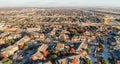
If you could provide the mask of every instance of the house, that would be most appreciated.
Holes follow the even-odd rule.
[[[4,38],[9,35],[10,35],[10,32],[5,32],[1,34],[0,33],[0,38]]]
[[[8,46],[7,48],[0,50],[3,52],[0,52],[0,56],[4,58],[7,57],[8,57],[14,54],[14,52],[18,50],[19,49],[17,45],[11,45],[13,46]]]
[[[80,37],[78,36],[72,36],[74,37],[70,40],[73,42],[79,42],[80,41]]]
[[[44,44],[42,44],[38,49],[38,51],[44,52],[48,47],[48,45]]]
[[[37,32],[34,32],[34,36],[35,38],[39,38],[40,36],[41,35]]]
[[[42,60],[44,58],[43,54],[39,51],[36,52],[36,53],[31,56],[33,57],[31,57],[33,61],[40,60]]]
[[[91,35],[89,31],[87,31],[85,32],[87,36]]]
[[[46,61],[38,63],[39,64],[52,64],[51,61]]]
[[[63,58],[57,59],[55,62],[55,64],[80,64],[80,55],[71,55],[73,56],[68,56]]]
[[[8,39],[16,39],[21,37],[21,34],[12,34],[7,37],[5,38]]]
[[[7,28],[3,31],[5,32],[9,32],[18,31],[21,29],[17,28]]]
[[[68,62],[66,58],[61,58],[63,59],[56,60],[55,64],[68,64]]]
[[[30,39],[28,36],[24,36],[24,37],[20,39],[20,40],[15,43],[16,45],[23,44],[29,41]]]
[[[52,28],[54,29],[48,34],[53,35],[55,35],[55,33],[57,29],[56,28]]]
[[[45,35],[43,34],[38,34],[40,35],[39,38],[41,40],[45,40]]]
[[[118,36],[115,37],[117,43],[120,44],[120,37]]]
[[[47,37],[45,40],[45,42],[51,42],[51,38]]]
[[[27,28],[28,33],[29,32],[40,31],[40,28]]]
[[[4,43],[6,42],[2,39],[0,39],[0,45],[6,44]]]
[[[62,30],[61,33],[64,34],[68,33],[70,32],[66,30]]]
[[[31,39],[27,36],[24,36],[23,38],[18,41],[14,44],[10,46],[9,46],[6,48],[1,50],[0,55],[1,56],[3,57],[4,56],[8,57],[12,55],[18,50],[19,50],[19,45],[23,44]]]
[[[38,46],[39,45],[37,41],[35,40],[30,40],[28,46],[31,46],[29,47],[34,46]]]
[[[95,36],[91,36],[90,40],[95,40]]]
[[[87,56],[87,52],[84,50],[83,50],[79,52],[80,56],[83,57]]]
[[[63,43],[57,43],[56,48],[56,49],[63,50],[65,46]]]
[[[31,56],[32,60],[36,61],[37,60],[42,60],[44,57],[43,52],[47,50],[46,49],[49,47],[45,44],[41,44],[43,45],[39,46],[39,48],[38,48],[36,53],[35,53]]]
[[[59,39],[65,41],[69,39],[68,35],[64,34],[60,34]]]
[[[88,45],[84,42],[79,43],[81,42],[77,43],[76,42],[75,46],[74,46],[76,51],[81,51],[82,49],[86,49]]]

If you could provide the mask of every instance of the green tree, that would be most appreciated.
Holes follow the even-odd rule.
[[[26,46],[25,45],[24,50],[28,50],[28,48],[30,47]]]
[[[2,63],[7,64],[13,64],[12,60],[8,58],[5,58],[1,60]]]
[[[57,58],[57,56],[58,55],[54,54],[52,56],[53,59]]]
[[[100,48],[105,49],[105,45],[100,43],[99,47],[100,45]]]
[[[78,28],[81,28],[81,25],[79,25]]]
[[[102,64],[108,64],[108,62],[105,58],[102,60]]]
[[[92,64],[92,60],[90,59],[86,58],[84,59],[86,64]]]
[[[72,33],[73,34],[76,36],[80,35],[79,34],[75,29]]]
[[[52,38],[55,39],[56,39],[56,35],[53,35]]]
[[[89,55],[91,52],[90,48],[87,48],[86,51]]]
[[[8,39],[9,40],[5,40],[6,43],[11,45],[12,44],[16,41],[12,40]]]

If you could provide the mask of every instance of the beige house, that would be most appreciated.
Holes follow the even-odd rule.
[[[27,28],[27,31],[30,32],[39,31],[41,29],[39,28]]]
[[[69,39],[68,35],[64,34],[60,34],[59,39],[65,41]]]
[[[38,51],[31,56],[32,60],[36,60],[43,59],[44,58],[43,54],[44,50],[45,52],[48,47],[48,45],[44,44],[43,44],[36,50]]]
[[[65,46],[63,43],[57,43],[56,49],[61,50],[63,50]]]
[[[78,36],[72,36],[74,37],[70,40],[73,42],[79,42],[81,38]]]
[[[56,60],[56,64],[73,64],[73,60],[76,60],[75,64],[76,62],[76,64],[80,64],[80,59],[79,61],[80,55],[72,55],[74,56],[69,56],[64,58],[58,59]]]
[[[24,36],[24,37],[20,39],[20,40],[15,43],[16,45],[23,44],[26,42],[27,42],[31,39],[27,36]]]
[[[0,45],[5,44],[5,41],[2,39],[0,39]]]
[[[18,50],[20,48],[16,45],[12,45],[14,46],[10,46],[4,49],[2,49],[3,53],[2,51],[1,54],[2,57],[5,57],[3,56],[2,55],[6,55],[8,57],[14,54],[14,52]]]
[[[12,34],[7,37],[5,38],[8,39],[14,39],[22,37],[21,36],[21,34]]]
[[[40,35],[39,38],[39,39],[43,41],[44,39],[45,41],[45,37],[46,38],[44,34],[38,34]]]
[[[31,39],[27,36],[24,36],[23,38],[18,41],[14,44],[13,45],[6,47],[8,48],[2,49],[2,52],[0,52],[1,54],[1,56],[6,55],[8,57],[12,55],[18,50],[19,50],[19,44],[23,44]]]
[[[84,42],[82,42],[78,44],[76,48],[76,51],[82,51],[80,50],[85,49],[89,46]]]

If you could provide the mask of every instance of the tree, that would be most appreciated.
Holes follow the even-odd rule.
[[[26,46],[25,45],[24,50],[28,50],[28,48],[30,47]]]
[[[54,54],[52,56],[53,59],[57,58],[57,56],[58,55]]]
[[[100,48],[105,49],[105,45],[100,43],[99,47],[100,45]]]
[[[55,40],[57,36],[55,35],[54,35],[51,37]]]
[[[105,58],[102,60],[102,64],[108,64],[108,62]]]
[[[5,40],[6,43],[11,45],[12,44],[16,41],[12,40],[8,39],[9,40]]]
[[[73,35],[78,36],[79,34],[75,29],[72,33]]]
[[[1,60],[3,62],[1,63],[8,64],[13,64],[12,60],[8,58],[5,58]]]
[[[91,52],[90,48],[87,48],[86,51],[89,55]]]
[[[81,25],[79,25],[78,28],[81,28]]]
[[[92,64],[92,60],[87,58],[84,58],[85,62],[85,64]]]

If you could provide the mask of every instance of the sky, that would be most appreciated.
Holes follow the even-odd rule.
[[[104,6],[108,7],[106,6],[111,7],[120,7],[120,0],[0,0],[0,7],[59,7],[74,6],[80,7],[85,6],[94,6],[92,7],[100,6]]]

